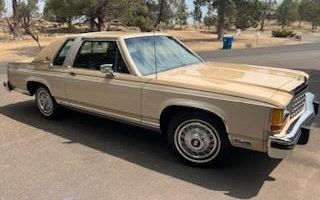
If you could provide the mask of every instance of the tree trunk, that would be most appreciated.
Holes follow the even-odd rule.
[[[155,28],[159,25],[162,20],[163,11],[164,7],[164,2],[165,4],[164,0],[160,0],[160,6],[159,11],[156,22],[154,25],[154,29]]]
[[[261,22],[260,31],[263,32],[264,30],[265,23],[265,19],[263,18]]]
[[[17,0],[12,0],[12,4],[13,18],[13,25],[12,27],[14,38],[19,39],[19,40],[22,39],[22,35],[20,30],[20,26],[18,17],[17,6]]]
[[[265,21],[267,17],[267,12],[264,8],[261,18],[260,30],[261,32],[264,31],[265,23]]]
[[[99,32],[103,30],[104,26],[104,17],[100,16],[98,18],[98,30]]]
[[[70,18],[72,17],[68,18],[67,22],[68,26],[68,29],[71,30],[72,28],[72,18]]]
[[[300,17],[299,20],[298,26],[300,29],[302,25],[302,21]]]
[[[22,17],[22,23],[21,21],[22,26],[24,29],[26,34],[27,34],[32,37],[33,40],[37,43],[39,48],[41,49],[42,48],[40,43],[39,40],[38,34],[30,27],[30,22],[31,18],[30,15],[29,15]]]
[[[111,31],[111,22],[112,21],[108,20],[107,31]],[[118,24],[116,28],[118,31]]]
[[[224,36],[225,19],[225,6],[226,8],[225,1],[223,0],[218,4],[218,23],[217,28],[218,40],[222,40]]]
[[[312,29],[314,32],[315,28],[315,22],[313,20],[312,25]]]
[[[95,17],[91,15],[90,18],[90,29],[92,32],[95,31],[95,26],[96,22],[95,21]]]
[[[27,26],[26,28],[25,26],[25,32],[32,37],[32,38],[37,44],[40,50],[41,49],[42,49],[39,39],[38,35],[34,32],[30,30],[31,29]]]

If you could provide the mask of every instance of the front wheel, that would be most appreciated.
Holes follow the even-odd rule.
[[[55,100],[47,88],[43,86],[40,86],[37,90],[35,95],[37,107],[39,111],[42,115],[43,116],[48,119],[54,119],[58,116],[59,112],[59,107]]]
[[[202,113],[187,112],[185,113],[180,113],[175,116],[170,123],[168,131],[168,136],[169,142],[174,150],[178,157],[189,164],[199,166],[211,166],[221,162],[223,157],[225,157],[230,148],[230,144],[224,127],[220,122],[209,115],[202,114]]]

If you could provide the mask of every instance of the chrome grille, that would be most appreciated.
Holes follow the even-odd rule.
[[[297,115],[304,109],[305,105],[306,97],[305,92],[302,93],[296,96],[295,97],[292,103],[292,107],[290,115],[291,118],[293,118]]]
[[[294,118],[296,116],[301,113],[305,106],[306,97],[306,93],[308,86],[307,84],[302,84],[304,85],[301,85],[293,91],[294,96],[295,95],[291,104],[290,114],[290,118]]]

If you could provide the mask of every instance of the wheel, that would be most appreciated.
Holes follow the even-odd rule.
[[[55,100],[52,96],[47,88],[43,86],[40,86],[37,90],[35,95],[36,97],[36,101],[37,107],[40,112],[42,115],[43,116],[48,119],[54,119],[58,116],[59,112],[59,107]]]
[[[202,113],[190,112],[178,113],[169,124],[168,133],[168,137],[169,143],[178,157],[180,159],[190,165],[203,167],[206,166],[212,166],[222,162],[224,157],[226,157],[231,147],[223,124],[213,116]]]

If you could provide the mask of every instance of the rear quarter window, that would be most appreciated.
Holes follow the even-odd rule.
[[[55,59],[54,60],[53,65],[56,66],[62,66],[66,58],[66,57],[74,42],[74,39],[70,39],[66,41],[60,49]]]

